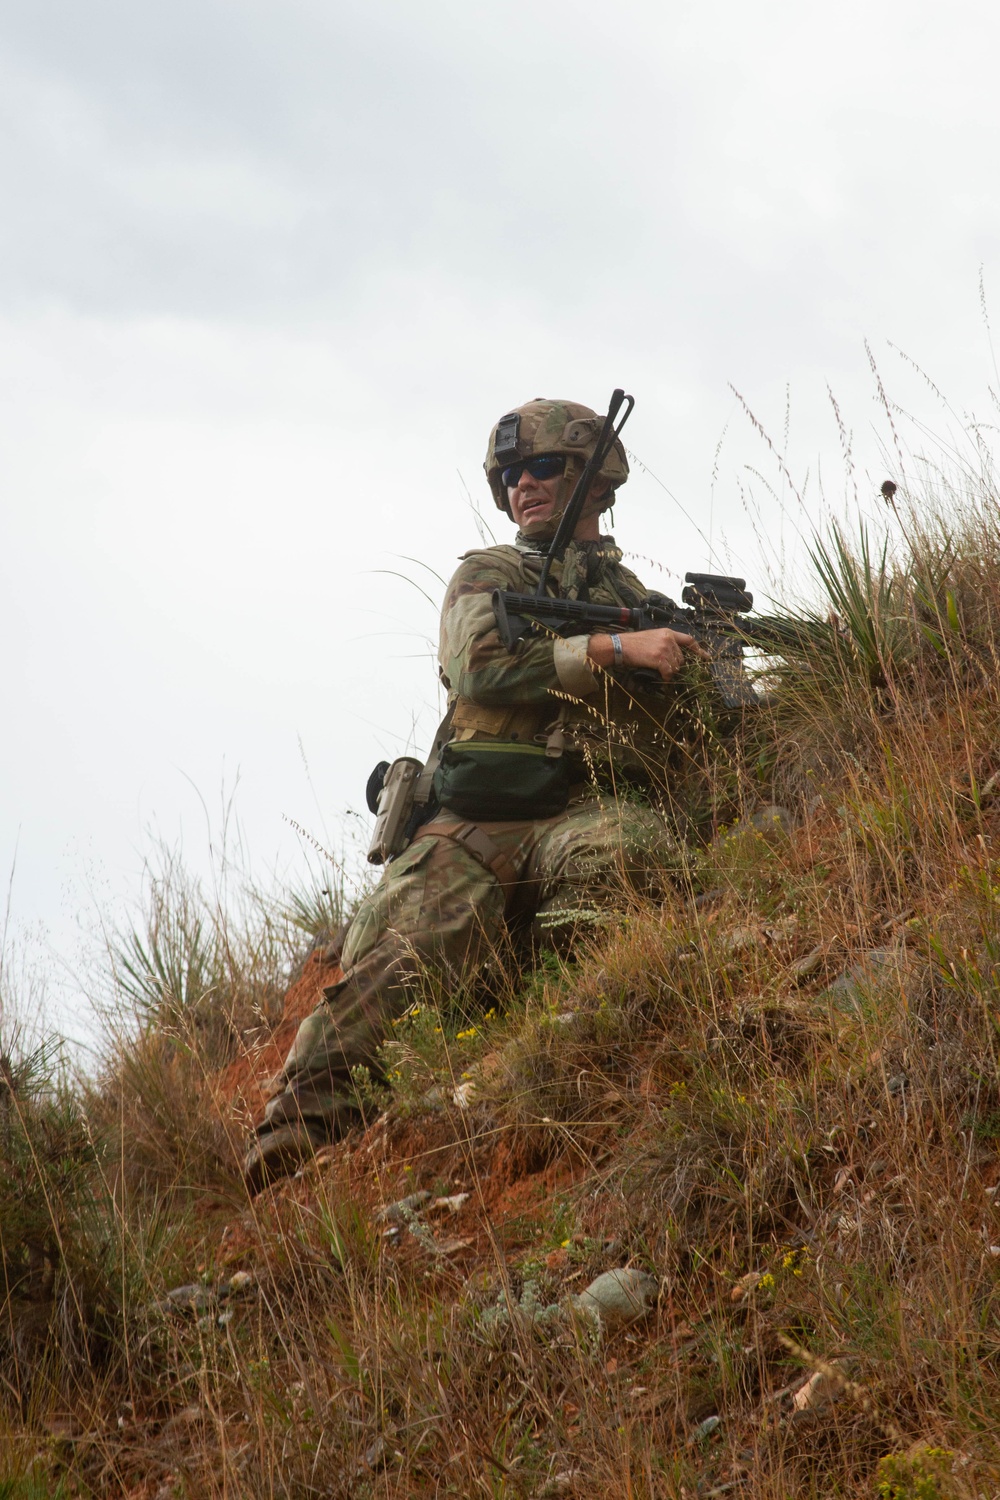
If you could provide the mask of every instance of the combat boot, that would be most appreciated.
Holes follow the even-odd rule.
[[[322,1147],[330,1142],[330,1132],[319,1123],[302,1121],[272,1125],[266,1123],[261,1126],[245,1157],[242,1168],[242,1176],[250,1196],[254,1196],[276,1180],[292,1175]]]

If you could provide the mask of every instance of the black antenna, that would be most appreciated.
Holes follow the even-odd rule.
[[[570,500],[561,518],[545,558],[535,596],[544,597],[552,561],[561,557],[574,533],[590,490],[613,444],[618,438],[634,406],[634,398],[617,387],[612,394],[607,414],[595,448],[577,482]],[[621,408],[627,402],[627,407],[616,428],[615,421]]]

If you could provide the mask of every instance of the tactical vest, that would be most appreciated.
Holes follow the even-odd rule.
[[[485,741],[552,746],[554,736],[560,736],[574,782],[620,776],[630,785],[649,786],[666,781],[670,756],[677,746],[678,712],[686,695],[683,682],[639,689],[629,674],[612,674],[593,667],[596,689],[586,695],[567,693],[555,684],[542,691],[520,668],[518,656],[508,654],[495,631],[486,603],[493,587],[533,593],[540,577],[543,555],[523,544],[468,551],[450,585],[442,618],[441,674],[450,694],[453,742]],[[628,607],[638,606],[648,593],[637,577],[621,565],[621,552],[607,536],[597,543],[571,543],[562,562],[554,562],[550,575],[553,590],[566,597]],[[450,659],[449,607],[460,613],[463,603],[479,614],[481,629],[474,647]],[[473,656],[483,660],[477,676],[485,686],[475,699],[458,691],[461,679]],[[451,682],[449,668],[460,681]],[[488,692],[491,702],[479,701]]]

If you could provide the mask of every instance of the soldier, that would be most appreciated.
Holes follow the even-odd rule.
[[[412,1003],[428,973],[461,984],[513,926],[528,927],[539,942],[564,950],[572,940],[576,912],[620,908],[637,894],[660,893],[681,856],[661,810],[670,748],[671,684],[688,654],[706,655],[689,636],[666,629],[560,638],[533,634],[512,654],[499,639],[490,595],[497,588],[534,593],[549,543],[588,458],[594,451],[604,421],[585,405],[538,398],[508,414],[492,431],[484,469],[496,504],[519,528],[514,543],[467,552],[449,584],[442,613],[438,660],[451,707],[449,756],[461,772],[441,782],[443,805],[386,868],[378,887],[362,901],[343,944],[343,980],[325,990],[318,1008],[302,1022],[243,1168],[250,1192],[294,1169],[317,1146],[337,1136],[360,1115],[351,1069],[373,1065],[390,1024]],[[607,455],[563,557],[553,562],[549,582],[565,597],[635,608],[647,593],[598,524],[629,474],[625,451],[617,439]]]

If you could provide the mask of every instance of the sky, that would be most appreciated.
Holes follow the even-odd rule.
[[[831,514],[880,517],[876,489],[885,476],[918,485],[921,455],[996,417],[989,317],[1000,318],[1000,207],[995,69],[1000,10],[985,3],[847,0],[834,9],[770,0],[595,4],[588,0],[364,0],[0,0],[0,608],[5,710],[0,745],[0,877],[8,888],[5,941],[32,944],[54,967],[66,1031],[80,1022],[73,944],[104,914],[136,898],[152,843],[180,847],[196,869],[218,854],[226,806],[261,877],[296,880],[312,838],[337,852],[366,835],[362,786],[374,761],[426,747],[440,708],[433,651],[442,581],[485,526],[507,535],[481,474],[489,427],[513,405],[542,394],[603,406],[615,385],[637,399],[625,438],[636,463],[615,512],[615,535],[651,586],[676,592],[686,568],[741,573],[762,601],[801,593],[807,536]],[[896,412],[890,424],[871,361]]]

